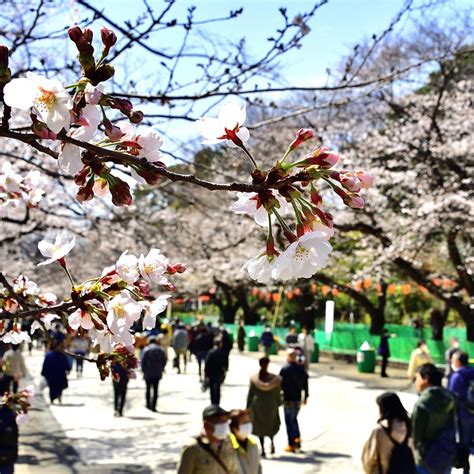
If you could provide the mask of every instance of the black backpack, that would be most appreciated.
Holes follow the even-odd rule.
[[[383,429],[394,445],[392,451],[388,469],[385,474],[416,474],[416,465],[412,450],[408,445],[408,434],[404,441],[400,443],[393,439],[389,430],[383,427]]]
[[[7,405],[0,405],[0,465],[16,462],[18,455],[18,427],[16,421],[16,414]]]

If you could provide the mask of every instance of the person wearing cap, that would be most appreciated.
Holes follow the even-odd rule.
[[[230,438],[230,428],[229,426],[230,414],[218,405],[211,405],[204,409],[202,416],[203,420],[203,428],[201,434],[193,439],[190,443],[183,448],[177,468],[177,474],[240,474],[238,464],[237,455]]]
[[[253,426],[251,421],[250,410],[232,410],[230,413],[230,426],[231,432],[230,437],[237,456],[239,474],[261,474],[262,471],[257,441],[252,435]]]
[[[308,385],[308,375],[303,365],[297,363],[297,352],[293,349],[288,350],[287,364],[281,369],[280,374],[282,381],[281,386],[283,394],[285,423],[286,424],[288,439],[288,447],[284,449],[287,452],[296,452],[301,446],[301,439],[297,417],[302,404],[305,405],[309,396]],[[305,397],[302,400],[302,391]]]

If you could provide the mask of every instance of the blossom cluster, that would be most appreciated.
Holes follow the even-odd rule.
[[[105,359],[109,363],[125,357],[124,353],[119,357],[116,353],[120,347],[128,348],[134,345],[133,325],[142,318],[142,328],[150,330],[155,327],[158,315],[164,311],[175,287],[168,278],[172,275],[184,272],[186,268],[183,264],[171,264],[167,257],[162,254],[159,249],[153,248],[145,255],[135,256],[124,252],[112,267],[105,268],[100,277],[91,279],[79,284],[74,283],[65,258],[75,245],[75,238],[70,239],[64,234],[59,234],[53,242],[42,240],[37,246],[46,260],[38,265],[56,262],[64,269],[71,283],[71,298],[56,306],[56,296],[49,294],[39,293],[36,285],[23,276],[14,279],[13,291],[4,288],[0,301],[4,311],[11,317],[12,323],[8,325],[6,320],[0,320],[0,340],[17,344],[25,340],[30,341],[30,335],[22,330],[15,318],[16,313],[33,306],[40,307],[29,332],[39,329],[47,332],[56,319],[60,319],[69,332],[76,331],[91,338],[93,346],[98,346],[101,351],[108,354],[116,354],[113,358],[103,355],[98,365],[102,371]],[[164,292],[155,298],[151,296],[150,284],[155,284]]]
[[[246,214],[252,216],[257,224],[268,229],[265,251],[245,263],[243,269],[247,270],[250,277],[261,283],[267,283],[270,279],[285,280],[310,277],[320,269],[327,265],[329,255],[332,249],[329,240],[333,235],[333,216],[322,209],[323,199],[318,183],[324,183],[326,187],[342,199],[343,204],[351,208],[361,208],[365,205],[359,191],[373,185],[373,176],[363,171],[336,170],[332,169],[339,161],[339,155],[334,151],[326,147],[318,147],[310,154],[292,162],[287,161],[288,157],[303,143],[315,136],[312,129],[300,129],[282,157],[270,170],[260,170],[246,146],[251,133],[243,126],[246,116],[245,105],[241,106],[234,101],[224,104],[217,118],[201,118],[197,126],[205,139],[204,143],[213,144],[223,142],[230,146],[242,149],[250,159],[255,168],[252,173],[253,183],[262,186],[262,191],[254,193],[237,193],[237,200],[230,208],[235,214]],[[272,229],[273,223],[278,223],[288,244],[283,251],[279,251],[276,247]],[[292,213],[292,221],[296,223],[293,229],[286,216]]]
[[[29,385],[19,392],[17,393],[13,393],[7,392],[1,396],[0,403],[7,406],[12,412],[16,414],[16,421],[18,425],[21,425],[28,421],[29,419],[28,411],[31,404],[30,402],[35,395],[34,385]]]
[[[46,193],[42,187],[42,179],[39,171],[30,171],[24,176],[17,173],[9,162],[4,162],[0,171],[0,216],[4,215],[7,209],[12,208],[16,208],[22,204],[28,207],[36,207]]]

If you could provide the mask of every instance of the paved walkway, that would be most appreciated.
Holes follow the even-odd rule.
[[[174,473],[181,446],[193,435],[199,433],[201,410],[209,404],[208,393],[201,393],[198,381],[196,363],[189,364],[188,374],[176,375],[170,365],[160,385],[158,413],[152,413],[145,408],[144,383],[140,375],[129,383],[128,398],[124,418],[114,418],[111,380],[100,381],[95,365],[86,364],[83,379],[76,379],[74,372],[70,378],[69,387],[64,393],[62,405],[47,406],[42,396],[36,397],[31,422],[21,429],[21,454],[16,473],[59,473]],[[310,397],[308,405],[302,408],[300,419],[304,452],[299,454],[287,454],[283,452],[286,442],[286,433],[282,414],[282,426],[275,440],[277,455],[263,461],[263,473],[307,474],[312,473],[348,474],[361,472],[359,459],[362,446],[377,418],[375,397],[384,390],[407,386],[402,371],[391,370],[395,378],[383,379],[375,375],[357,374],[354,367],[342,362],[324,361],[314,366],[315,371],[310,381]],[[257,370],[256,354],[242,355],[231,355],[230,369],[223,391],[222,406],[227,409],[244,407],[248,388],[248,377]],[[27,363],[35,381],[40,371],[43,355],[38,351],[31,356],[26,355]],[[410,411],[417,397],[414,393],[401,392],[400,397]],[[274,357],[270,369],[277,373],[284,357]],[[344,380],[328,374],[353,375],[354,380]]]

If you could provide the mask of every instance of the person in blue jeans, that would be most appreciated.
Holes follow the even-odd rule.
[[[301,448],[301,437],[297,418],[302,404],[306,404],[309,396],[308,383],[308,375],[303,365],[297,363],[297,352],[293,349],[288,350],[287,364],[281,369],[280,374],[282,381],[281,386],[283,394],[284,414],[288,438],[288,447],[284,450],[287,452],[295,452]]]

